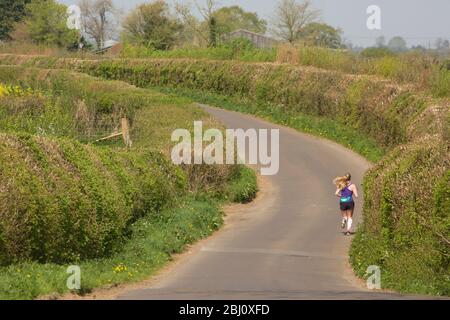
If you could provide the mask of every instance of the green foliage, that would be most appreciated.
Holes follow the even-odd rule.
[[[437,97],[449,97],[450,95],[450,69],[443,66],[439,68],[435,66],[435,70],[431,79],[431,86],[433,95]]]
[[[67,47],[78,41],[78,32],[75,30],[70,30],[67,26],[67,7],[52,0],[32,0],[26,7],[26,17],[25,22],[27,26],[27,31],[31,40],[48,45],[55,45],[63,47]]]
[[[222,225],[222,215],[216,203],[190,197],[179,198],[170,208],[165,208],[156,215],[150,215],[136,221],[130,227],[131,238],[125,244],[121,250],[107,258],[83,261],[79,262],[82,273],[81,290],[73,292],[83,294],[99,287],[112,287],[124,283],[141,281],[146,279],[170,261],[172,253],[181,253],[186,246],[209,235]],[[33,299],[43,295],[55,296],[69,292],[66,285],[68,275],[66,271],[68,266],[49,263],[43,264],[32,262],[28,262],[4,267],[0,267],[0,299]]]
[[[276,56],[276,49],[257,49],[247,41],[241,39],[237,39],[233,41],[227,41],[214,48],[182,47],[167,51],[157,50],[150,49],[142,46],[136,46],[128,44],[125,44],[121,54],[123,58],[184,58],[201,59],[222,60],[226,60],[257,61],[262,61],[267,62],[274,61]],[[238,47],[241,43],[244,47]]]
[[[351,253],[351,262],[358,275],[363,276],[368,266],[379,265],[382,271],[382,285],[386,288],[391,288],[404,292],[413,292],[427,294],[446,295],[450,293],[448,285],[449,264],[448,253],[448,237],[450,229],[449,210],[449,173],[448,148],[442,138],[434,137],[424,137],[397,148],[367,173],[364,186],[365,196],[364,213],[364,222],[352,244]]]
[[[14,24],[22,20],[25,14],[25,7],[29,0],[2,0],[0,3],[0,40],[7,40],[10,38],[10,34],[14,28]]]
[[[256,196],[258,189],[256,175],[253,170],[245,166],[241,166],[236,168],[235,173],[229,177],[230,181],[225,193],[227,198],[232,202],[241,203],[246,203],[252,201]]]
[[[228,96],[226,103],[216,104],[258,115],[295,128],[308,129],[316,133],[323,127],[326,136],[336,136],[336,140],[348,145],[358,145],[356,140],[361,139],[359,147],[361,153],[374,155],[366,143],[370,141],[382,151],[387,150],[387,154],[364,178],[364,220],[352,244],[351,261],[358,275],[363,276],[368,265],[379,265],[382,269],[382,286],[408,292],[448,294],[449,270],[448,236],[449,232],[448,211],[448,174],[449,168],[448,151],[448,99],[434,100],[422,94],[415,93],[412,86],[400,86],[394,83],[373,77],[355,76],[312,68],[301,68],[285,65],[244,63],[233,61],[155,60],[113,60],[109,61],[53,60],[37,58],[30,62],[35,65],[44,64],[60,67],[73,68],[101,77],[125,80],[141,87],[160,86],[197,95],[205,102]],[[428,78],[424,75],[409,71],[412,66],[428,63],[423,58],[413,55],[397,60],[397,56],[387,56],[380,59],[367,59],[368,73],[385,72],[386,76],[402,80],[415,79],[419,82]],[[353,57],[323,49],[323,61],[317,61],[312,49],[305,49],[302,63],[330,65],[335,58],[339,67],[352,68]],[[233,106],[236,101],[243,101],[241,105]],[[9,62],[19,58],[7,57]],[[378,71],[370,70],[377,64]],[[211,98],[203,92],[213,94]],[[348,131],[342,130],[343,125]]]
[[[133,65],[133,61],[121,60],[97,61],[65,63],[65,67],[76,66],[79,70],[101,77],[128,81],[140,87],[157,86],[166,86],[193,89],[247,99],[256,104],[269,104],[280,107],[280,111],[291,115],[324,116],[359,132],[366,134],[384,148],[392,147],[405,139],[405,125],[409,123],[411,114],[398,114],[390,111],[391,99],[401,93],[400,89],[392,88],[381,82],[377,82],[368,78],[353,78],[337,73],[301,69],[286,65],[267,65],[225,61],[160,60],[145,60]]]
[[[183,186],[172,173],[177,170],[159,156],[148,153],[137,155],[85,146],[73,141],[37,138],[27,135],[2,135],[0,150],[2,179],[5,187],[0,194],[2,204],[0,209],[2,242],[0,263],[4,265],[26,260],[60,263],[100,257],[111,254],[123,243],[125,233],[130,223],[140,216],[158,212],[168,201],[181,191]]]
[[[405,40],[401,37],[397,36],[389,40],[388,44],[388,48],[393,51],[395,52],[399,52],[407,50],[407,44]]]
[[[98,61],[83,66],[78,62],[78,67],[97,76],[117,78],[128,81],[140,86],[162,86],[215,93],[245,100],[246,111],[297,128],[310,128],[315,132],[320,126],[327,136],[332,136],[334,130],[339,133],[335,140],[355,146],[360,133],[365,133],[385,150],[405,143],[409,143],[390,152],[366,178],[364,217],[364,225],[360,230],[361,235],[355,239],[352,251],[352,263],[361,275],[370,263],[379,264],[387,275],[384,281],[384,286],[406,291],[441,294],[445,294],[445,271],[447,267],[442,245],[436,232],[446,235],[445,225],[434,224],[434,232],[426,227],[436,207],[432,194],[438,179],[449,165],[444,156],[448,154],[439,125],[442,114],[448,114],[448,108],[436,109],[428,120],[435,125],[436,138],[425,138],[430,129],[416,131],[417,122],[429,111],[430,103],[400,87],[366,77],[348,77],[339,73],[300,69],[285,65],[267,65],[222,61],[152,60],[141,61],[133,66],[131,61]],[[348,127],[348,134],[340,129],[327,129],[325,121],[317,122],[317,116]],[[367,145],[360,142],[360,151],[377,158]],[[417,132],[413,136],[407,133],[413,131]]]
[[[341,36],[341,29],[336,29],[331,26],[324,23],[313,22],[308,24],[303,28],[301,30],[299,36],[302,42],[304,42],[310,46],[325,47],[334,49],[338,49],[343,47]]]
[[[174,45],[177,40],[177,35],[183,27],[179,21],[175,17],[171,17],[169,11],[169,6],[163,1],[159,0],[146,4],[141,4],[126,17],[123,26],[124,30],[123,37],[125,40],[135,45],[140,45],[149,48],[159,50],[168,50]]]
[[[209,36],[209,41],[208,46],[213,48],[217,47],[218,34],[217,31],[217,23],[215,17],[211,17],[208,22]]]
[[[395,54],[387,48],[383,47],[371,47],[364,49],[360,54],[362,57],[367,58],[380,58],[388,56],[392,56]]]
[[[213,14],[217,22],[218,33],[222,35],[241,29],[251,31],[256,33],[265,34],[267,29],[267,23],[264,19],[260,19],[256,13],[251,12],[247,12],[238,6],[231,6],[229,7],[223,7],[217,10]]]

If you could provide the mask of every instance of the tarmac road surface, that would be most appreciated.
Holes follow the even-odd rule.
[[[351,237],[344,236],[340,224],[341,219],[332,179],[351,171],[354,183],[360,188],[360,197],[356,202],[355,216],[356,224],[361,215],[362,194],[361,185],[363,174],[371,165],[364,158],[335,143],[272,124],[254,117],[220,109],[202,106],[210,113],[229,128],[280,129],[280,169],[277,175],[264,177],[269,185],[263,198],[241,212],[233,213],[232,222],[216,235],[201,244],[201,248],[185,261],[177,265],[170,273],[147,288],[130,291],[120,296],[119,299],[240,299],[248,300],[259,299],[399,299],[405,298],[399,294],[369,291],[362,282],[354,277],[348,263],[348,253]]]

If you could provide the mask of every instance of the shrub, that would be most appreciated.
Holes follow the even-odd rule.
[[[124,240],[128,226],[139,216],[156,213],[186,187],[181,174],[174,174],[178,170],[157,154],[120,152],[83,145],[75,141],[63,139],[58,140],[22,135],[0,134],[0,171],[2,183],[0,195],[0,263],[4,265],[19,261],[30,260],[61,263],[105,256],[110,254],[120,247]]]
[[[445,295],[450,293],[444,284],[448,282],[449,261],[448,256],[448,238],[450,223],[448,212],[449,198],[448,180],[449,170],[448,148],[442,139],[435,137],[425,137],[397,148],[366,174],[365,183],[364,223],[352,244],[351,255],[352,264],[359,275],[363,276],[367,267],[371,265],[378,265],[383,273],[383,286],[403,291]]]
[[[371,47],[365,49],[360,53],[361,57],[368,58],[377,58],[389,56],[393,56],[395,54],[387,48],[383,47],[377,48],[379,47]]]

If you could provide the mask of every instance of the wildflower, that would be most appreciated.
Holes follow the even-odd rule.
[[[6,87],[0,83],[0,97],[7,95],[8,93],[7,87]]]
[[[127,271],[127,267],[124,265],[120,264],[118,265],[113,268],[113,272],[115,273],[119,273],[122,272]]]

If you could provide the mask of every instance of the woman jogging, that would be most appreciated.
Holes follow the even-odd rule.
[[[341,225],[342,229],[346,229],[345,235],[351,235],[351,229],[353,221],[353,215],[355,203],[354,202],[353,196],[358,198],[358,192],[356,187],[351,181],[351,174],[348,173],[344,176],[335,178],[333,181],[337,188],[335,195],[340,198],[340,208],[342,215],[342,223]]]

